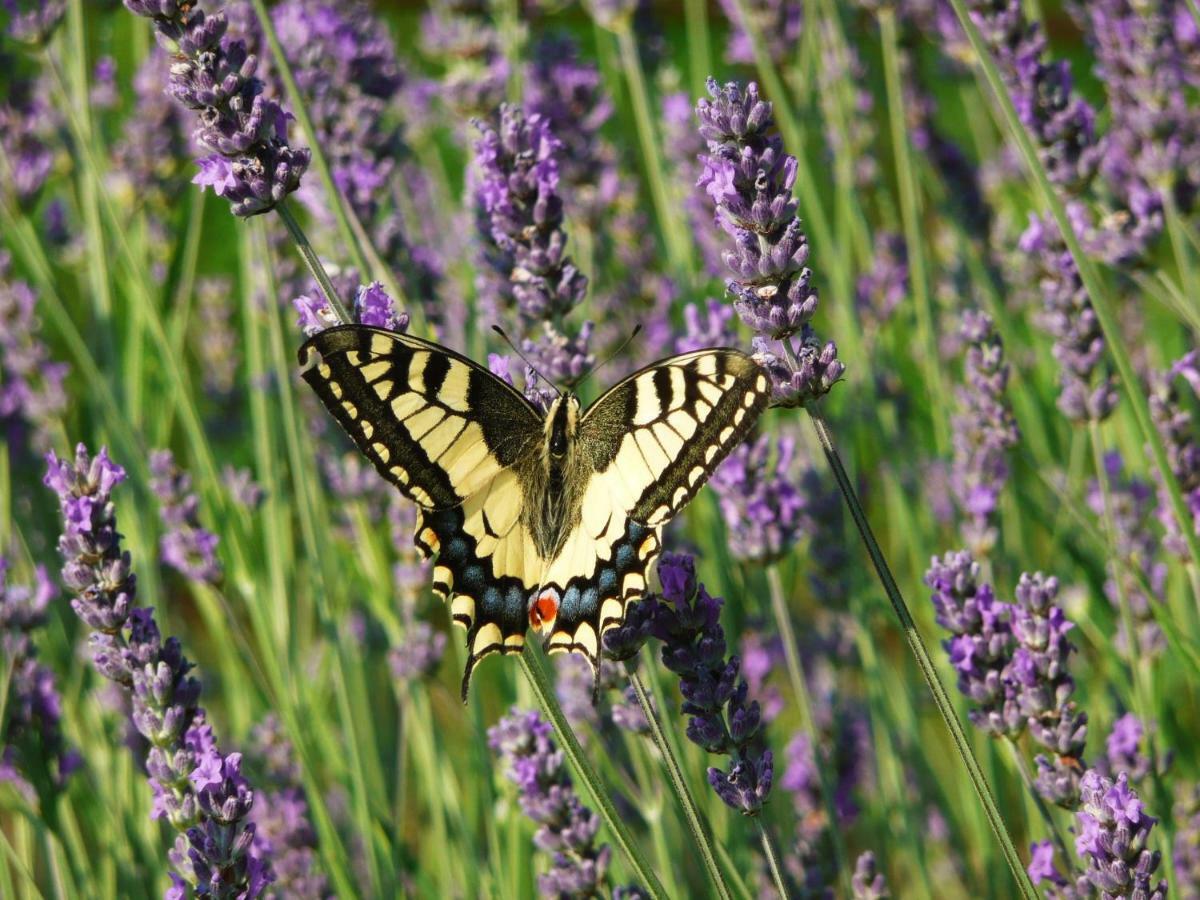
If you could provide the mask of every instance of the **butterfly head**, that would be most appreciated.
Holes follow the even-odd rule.
[[[546,438],[545,448],[548,461],[555,463],[563,463],[575,439],[579,417],[580,405],[577,395],[568,391],[556,398],[552,403],[546,418],[545,434]]]

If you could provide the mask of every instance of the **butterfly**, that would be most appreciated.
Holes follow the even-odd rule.
[[[732,349],[701,350],[661,360],[623,379],[585,410],[572,392],[561,393],[544,413],[514,387],[470,359],[440,345],[405,334],[359,325],[340,325],[317,333],[298,350],[302,376],[380,474],[419,507],[414,542],[426,558],[433,558],[433,590],[449,603],[452,619],[466,629],[468,657],[460,691],[465,703],[473,670],[484,656],[522,652],[529,628],[541,635],[547,652],[579,652],[591,663],[597,687],[603,634],[624,622],[627,606],[646,590],[648,570],[660,552],[662,528],[693,498],[719,464],[749,432],[771,399],[767,375],[749,356]]]

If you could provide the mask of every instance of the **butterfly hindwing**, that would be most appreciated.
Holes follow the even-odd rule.
[[[449,602],[453,619],[467,630],[468,661],[463,681],[464,700],[473,668],[484,655],[520,651],[528,624],[528,597],[537,590],[544,566],[521,519],[524,497],[520,464],[541,450],[543,418],[520,393],[476,363],[441,346],[408,335],[356,325],[331,328],[313,337],[299,350],[303,376],[377,470],[420,508],[414,542],[427,558],[436,557],[433,590]]]
[[[648,570],[660,552],[660,529],[696,495],[727,454],[746,436],[770,401],[770,387],[764,371],[749,357],[735,350],[703,350],[667,359],[631,375],[604,394],[581,418],[577,438],[580,451],[589,459],[591,472],[581,506],[580,522],[548,569],[546,583],[559,594],[559,614],[545,645],[551,652],[568,650],[584,653],[595,668],[598,664],[597,646],[604,632],[623,623],[627,604],[644,592]]]

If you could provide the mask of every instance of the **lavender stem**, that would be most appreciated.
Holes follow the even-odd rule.
[[[674,748],[669,743],[637,669],[637,661],[635,657],[625,661],[625,668],[639,704],[646,718],[651,736],[662,757],[694,841],[711,881],[719,896],[725,900],[732,900],[729,888],[715,860],[710,842],[699,816],[694,797],[685,779]]]
[[[758,828],[763,849],[776,889],[781,897],[785,900],[790,896],[785,887],[778,861],[778,855],[765,824],[760,817],[756,817],[756,823]],[[831,825],[831,830],[836,830],[835,826]]]
[[[624,821],[618,813],[599,776],[591,764],[559,705],[553,687],[549,682],[543,664],[528,643],[520,657],[521,667],[539,705],[555,733],[555,738],[575,773],[586,786],[594,801],[614,843],[618,846],[650,898],[663,898],[667,896],[660,882],[645,857],[639,844],[635,842]]]
[[[341,324],[350,324],[353,320],[342,303],[324,268],[298,222],[292,214],[286,202],[282,200],[275,208],[284,223],[311,274],[321,288]]]
[[[827,424],[813,403],[807,407],[819,440],[882,585],[901,624],[906,639],[932,695],[936,706],[946,725],[990,825],[1023,898],[1033,900],[1037,897],[1029,876],[1021,862],[1001,814],[972,748],[959,721],[918,629],[868,521],[860,501],[836,450]],[[784,341],[790,356],[795,354],[788,343]]]

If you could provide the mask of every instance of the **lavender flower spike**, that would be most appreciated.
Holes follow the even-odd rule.
[[[160,542],[160,557],[163,562],[189,579],[212,584],[220,580],[222,573],[221,566],[216,557],[217,536],[199,525],[199,500],[191,488],[191,477],[177,466],[170,450],[156,450],[150,454],[151,489],[161,502],[160,517],[167,530]]]
[[[699,181],[717,206],[717,222],[733,241],[722,257],[733,277],[726,284],[740,318],[756,332],[755,355],[772,376],[777,404],[797,407],[826,393],[844,372],[833,343],[820,344],[809,323],[817,309],[818,298],[807,263],[809,250],[792,195],[798,161],[784,152],[782,140],[775,130],[771,103],[761,99],[756,84],[750,83],[744,92],[735,82],[720,86],[710,77],[707,88],[712,99],[700,99],[697,109],[700,135],[707,141],[708,155],[700,158],[704,166]],[[797,334],[801,340],[798,350],[790,341]]]
[[[761,711],[758,702],[748,699],[748,684],[740,675],[740,659],[735,655],[726,660],[726,639],[718,618],[723,601],[713,597],[696,581],[693,557],[682,554],[664,554],[657,565],[663,591],[653,611],[651,633],[663,641],[662,660],[665,667],[679,675],[684,714],[691,716],[687,728],[687,737],[708,752],[730,756],[733,761],[729,771],[710,766],[707,777],[716,794],[730,807],[748,815],[757,815],[769,795],[773,781],[773,756],[763,740]]]
[[[254,900],[274,878],[270,864],[252,845],[256,826],[247,820],[255,795],[240,772],[241,754],[221,755],[199,702],[201,687],[176,637],[162,640],[151,608],[136,607],[136,581],[128,552],[123,552],[111,493],[126,478],[123,468],[113,463],[103,448],[94,458],[81,443],[73,460],[61,460],[52,452],[47,455],[48,469],[43,482],[59,496],[64,526],[58,545],[65,561],[62,573],[63,584],[76,593],[70,605],[91,630],[89,645],[96,670],[131,693],[133,724],[151,745],[145,764],[154,798],[152,818],[165,818],[179,833],[170,857],[174,886],[166,896],[182,900],[190,886],[196,893],[224,900]]]
[[[595,846],[595,839],[600,823],[599,818],[579,800],[565,767],[563,753],[554,745],[549,724],[543,721],[536,711],[523,712],[515,708],[487,733],[489,746],[503,757],[507,765],[506,776],[518,786],[522,811],[540,826],[534,837],[534,844],[553,855],[553,864],[550,870],[538,877],[539,892],[548,897],[597,897],[606,879],[612,849],[606,845]]]
[[[227,38],[224,10],[208,16],[191,0],[123,0],[133,14],[153,19],[159,44],[173,59],[167,91],[182,105],[197,112],[196,143],[213,152],[197,161],[200,170],[193,181],[202,187],[211,186],[218,195],[230,201],[233,214],[244,217],[260,214],[273,208],[298,187],[311,158],[307,148],[293,148],[287,140],[288,115],[277,102],[265,96],[263,83],[254,76],[259,62],[242,41]]]
[[[1161,860],[1161,853],[1147,849],[1149,835],[1157,820],[1145,814],[1142,803],[1129,785],[1125,773],[1120,774],[1115,782],[1090,769],[1083,777],[1081,783],[1081,809],[1077,814],[1076,852],[1087,860],[1086,879],[1105,897],[1145,900],[1166,900],[1167,884],[1162,878],[1156,882],[1152,878]]]

